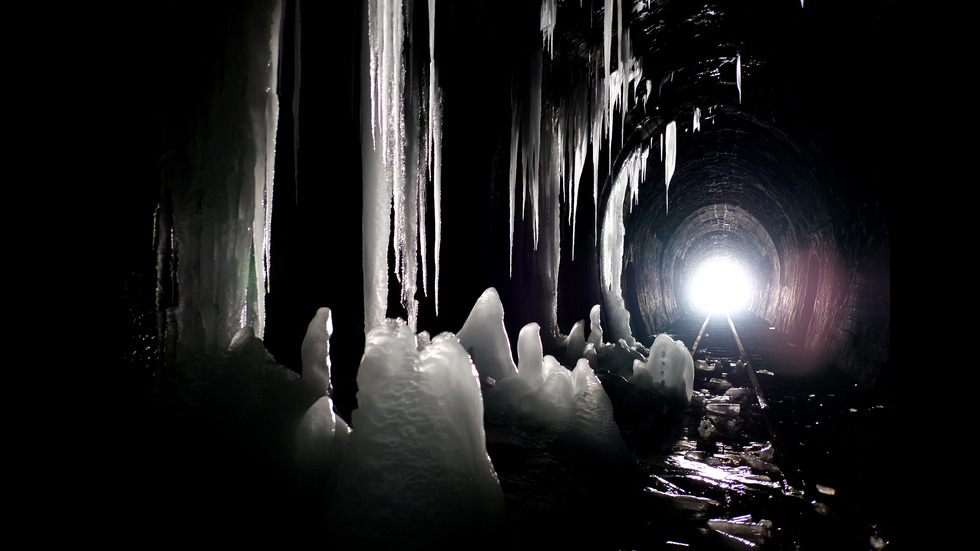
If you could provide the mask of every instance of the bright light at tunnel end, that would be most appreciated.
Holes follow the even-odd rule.
[[[754,285],[747,273],[739,263],[729,257],[714,257],[705,261],[698,267],[689,289],[689,298],[692,305],[696,310],[714,313],[723,313],[739,311],[746,309],[753,292]]]

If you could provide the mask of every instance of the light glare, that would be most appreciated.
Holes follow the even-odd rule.
[[[747,308],[752,292],[752,283],[745,271],[738,263],[729,258],[723,257],[717,257],[705,261],[699,268],[692,282],[690,289],[690,300],[695,309],[712,312],[731,312]]]

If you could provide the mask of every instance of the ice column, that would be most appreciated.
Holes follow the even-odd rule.
[[[414,3],[403,4],[400,0],[369,0],[366,4],[366,43],[363,48],[362,72],[362,127],[371,129],[362,136],[363,208],[362,214],[365,315],[365,331],[369,330],[386,318],[389,269],[386,258],[390,238],[396,264],[391,269],[401,285],[401,305],[405,308],[410,326],[415,329],[418,305],[415,298],[420,255],[423,277],[428,277],[425,220],[428,197],[428,181],[432,181],[435,224],[435,304],[438,313],[439,260],[441,241],[441,97],[434,60],[434,0],[428,2],[428,65],[415,63],[418,45],[411,31]],[[427,292],[427,282],[424,278],[423,289]],[[392,233],[388,229],[393,217]]]
[[[264,336],[265,296],[268,290],[270,229],[277,126],[279,111],[277,82],[283,1],[258,2],[234,20],[233,32],[256,39],[244,41],[230,40],[224,50],[220,73],[215,76],[212,96],[205,98],[209,116],[188,128],[180,144],[173,144],[176,162],[163,165],[163,216],[157,221],[172,234],[172,240],[158,239],[161,283],[168,272],[164,265],[168,258],[180,258],[175,267],[178,302],[174,315],[180,348],[186,353],[223,353],[239,330],[250,327],[257,338]]]
[[[630,314],[626,308],[622,293],[621,278],[623,265],[625,233],[624,218],[624,205],[628,200],[632,203],[636,190],[645,177],[646,166],[649,156],[649,147],[642,145],[633,150],[613,179],[613,185],[610,191],[601,229],[600,266],[600,277],[607,310],[607,315],[612,342],[622,339],[631,347],[635,344],[629,325]],[[631,195],[627,199],[627,191]]]

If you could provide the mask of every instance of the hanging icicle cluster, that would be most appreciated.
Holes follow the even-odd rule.
[[[441,142],[442,102],[434,56],[435,0],[428,0],[428,41],[420,43],[414,35],[415,0],[367,0],[366,82],[362,94],[367,126],[371,129],[362,138],[365,142],[362,159],[364,166],[364,213],[365,331],[386,318],[388,278],[387,255],[389,240],[394,250],[395,264],[392,268],[401,286],[401,304],[406,310],[410,326],[416,330],[418,305],[415,295],[418,287],[417,274],[421,267],[423,292],[428,296],[428,237],[425,230],[430,186],[435,220],[434,253],[435,275],[435,306],[438,313],[438,289],[441,236]],[[393,235],[388,234],[393,216]]]
[[[522,215],[529,209],[533,245],[537,251],[542,222],[542,186],[553,186],[565,205],[566,221],[571,227],[573,255],[575,247],[574,239],[577,220],[579,188],[591,144],[593,163],[593,206],[598,205],[599,157],[603,142],[611,152],[617,109],[621,128],[630,109],[631,89],[641,85],[642,67],[638,59],[633,57],[627,23],[623,14],[623,0],[604,0],[602,56],[592,55],[587,61],[587,73],[572,88],[571,92],[558,103],[544,102],[543,80],[547,69],[543,51],[552,59],[554,55],[553,33],[557,25],[557,3],[553,0],[543,0],[540,12],[543,52],[532,52],[523,83],[513,89],[509,182],[510,200],[510,265],[513,270],[514,228],[516,224],[518,160],[522,169],[521,174],[520,208]],[[551,128],[553,140],[547,151],[542,148],[542,123]],[[598,235],[598,222],[596,218],[593,235]],[[559,214],[555,211],[552,216],[558,224]],[[550,179],[543,177],[546,172],[555,176]],[[608,156],[611,170],[612,154]]]

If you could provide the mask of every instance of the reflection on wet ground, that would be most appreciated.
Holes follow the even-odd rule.
[[[754,370],[768,407],[761,407],[725,317],[710,322],[696,352],[695,394],[689,407],[666,415],[628,417],[617,411],[617,421],[636,468],[623,466],[596,468],[599,463],[570,445],[525,433],[526,429],[487,422],[487,442],[518,531],[538,536],[524,536],[511,548],[534,549],[558,545],[588,549],[674,549],[869,550],[893,548],[894,508],[889,456],[893,436],[892,409],[887,395],[860,388],[835,369],[800,363],[791,343],[762,320],[745,316],[734,319],[750,367]],[[678,322],[669,334],[691,347],[704,320],[691,318]],[[586,522],[587,532],[558,528],[576,519]]]
[[[713,316],[696,352],[696,397],[678,422],[677,439],[666,439],[660,451],[638,458],[642,468],[666,488],[654,486],[653,491],[709,498],[720,505],[704,513],[709,519],[695,530],[705,538],[682,543],[708,548],[817,549],[885,549],[888,544],[888,484],[887,459],[891,409],[885,397],[860,388],[834,368],[806,364],[790,342],[760,319],[744,315],[733,319],[747,357],[742,358],[724,316]],[[672,336],[687,343],[694,343],[703,320],[692,318],[676,324]],[[748,369],[754,369],[767,408],[761,406],[751,385]]]

